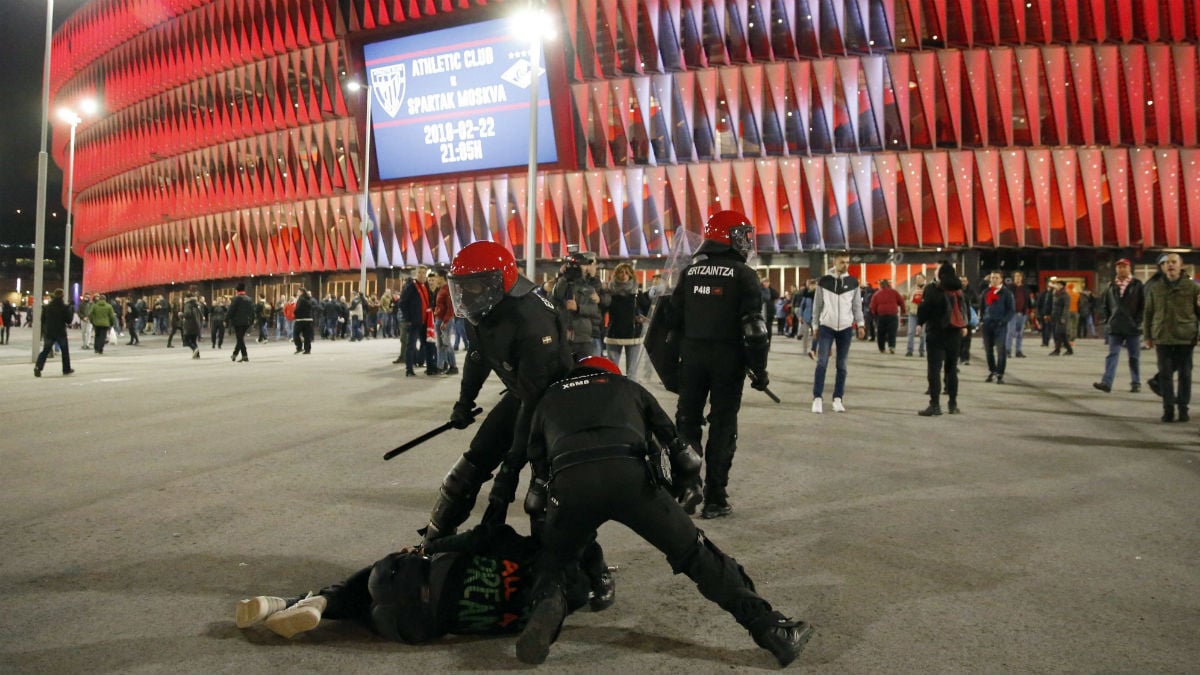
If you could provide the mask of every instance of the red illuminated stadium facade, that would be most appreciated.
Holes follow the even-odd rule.
[[[481,238],[499,241],[524,258],[525,227],[535,224],[538,259],[553,262],[572,244],[606,257],[652,261],[668,253],[673,234],[682,227],[698,232],[705,216],[715,209],[742,209],[758,227],[758,249],[764,263],[799,264],[811,252],[969,251],[985,260],[994,253],[1081,252],[1092,269],[1119,251],[1148,258],[1151,251],[1200,247],[1200,8],[1187,0],[550,0],[559,35],[546,49],[561,86],[554,116],[575,157],[538,174],[535,214],[526,212],[526,169],[369,185],[373,226],[367,251],[360,251],[365,98],[346,84],[361,77],[363,42],[516,12],[528,3],[471,0],[94,0],[71,18],[53,37],[52,98],[59,105],[90,95],[101,100],[106,114],[78,126],[74,250],[84,261],[84,291],[106,291],[263,276],[320,275],[316,283],[355,278],[363,255],[375,286],[406,265],[447,263],[461,247]],[[68,126],[55,120],[53,158],[65,167]]]

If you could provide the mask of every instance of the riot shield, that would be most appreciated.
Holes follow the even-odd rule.
[[[646,326],[643,344],[651,365],[667,390],[673,393],[678,393],[678,366],[680,355],[680,337],[673,334],[669,322],[669,308],[670,300],[684,268],[690,263],[694,252],[703,240],[699,234],[682,229],[676,231],[671,243],[670,253],[665,263],[663,273],[664,281],[663,286],[657,289]]]

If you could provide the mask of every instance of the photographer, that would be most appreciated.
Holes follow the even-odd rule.
[[[598,328],[602,322],[601,297],[593,282],[597,259],[593,254],[576,252],[568,256],[552,292],[552,298],[563,314],[568,330],[569,347],[576,357],[598,355],[598,343],[601,336]]]

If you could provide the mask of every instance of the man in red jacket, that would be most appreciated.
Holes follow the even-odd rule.
[[[902,297],[892,286],[890,280],[884,279],[879,282],[879,290],[873,294],[869,308],[870,313],[876,317],[876,334],[879,351],[894,354],[900,314],[902,305],[904,301]]]
[[[440,373],[450,375],[458,374],[454,349],[452,348],[453,324],[455,317],[455,313],[446,279],[444,270],[434,270],[430,275],[430,287],[436,289],[435,303],[433,311],[434,328],[436,337],[437,353],[437,369]]]

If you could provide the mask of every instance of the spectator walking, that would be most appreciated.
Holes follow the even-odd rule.
[[[983,343],[989,371],[986,381],[1003,385],[1007,359],[1005,344],[1014,309],[1012,293],[1004,285],[1000,271],[994,269],[989,276],[990,286],[981,299],[982,309],[980,315],[983,337]]]
[[[914,346],[918,348],[920,357],[926,356],[926,334],[919,328],[918,317],[918,310],[923,298],[924,289],[927,280],[925,274],[916,274],[906,301],[907,343],[905,357],[914,357]],[[954,360],[957,361],[957,353]],[[961,290],[961,284],[958,285]]]
[[[1142,325],[1147,344],[1155,348],[1158,365],[1158,383],[1162,394],[1163,422],[1188,421],[1191,390],[1191,377],[1194,347],[1198,338],[1197,321],[1200,316],[1200,287],[1190,278],[1182,275],[1182,260],[1178,253],[1169,253],[1163,266],[1164,276],[1147,291]]]
[[[95,299],[89,311],[89,317],[95,330],[94,349],[96,354],[103,354],[108,332],[116,323],[116,314],[111,304],[108,303],[105,294],[98,294]]]
[[[1116,373],[1117,362],[1123,347],[1128,352],[1132,394],[1140,390],[1139,364],[1140,360],[1140,340],[1145,298],[1143,284],[1131,274],[1132,267],[1130,259],[1122,258],[1115,263],[1116,276],[1100,298],[1100,310],[1105,329],[1105,337],[1108,349],[1103,376],[1100,381],[1093,384],[1095,388],[1105,392],[1110,392]]]
[[[231,357],[231,361],[238,361],[238,355],[241,354],[240,362],[248,362],[248,355],[245,342],[245,337],[250,327],[254,322],[257,314],[254,302],[246,295],[244,282],[239,282],[236,287],[236,292],[230,303],[228,313],[228,323],[233,330],[236,338],[235,348]]]
[[[814,375],[812,413],[823,414],[822,399],[827,368],[831,350],[836,346],[835,379],[832,405],[834,412],[845,412],[843,398],[847,374],[847,360],[856,325],[859,339],[865,339],[866,334],[863,325],[863,304],[858,280],[847,272],[849,261],[849,253],[837,252],[832,255],[833,268],[818,281],[814,299],[813,319],[817,334],[816,358],[817,363]]]
[[[1023,344],[1023,336],[1027,315],[1033,308],[1033,293],[1026,284],[1023,272],[1018,271],[1013,274],[1012,290],[1014,303],[1014,313],[1011,319],[1006,340],[1006,353],[1008,357],[1017,358],[1027,358],[1022,350]]]
[[[922,327],[927,338],[927,377],[930,400],[929,406],[917,414],[924,416],[936,416],[942,414],[940,399],[943,380],[948,401],[949,414],[958,414],[960,410],[958,406],[959,382],[957,372],[957,359],[960,351],[959,342],[968,332],[969,308],[963,295],[962,284],[950,263],[942,263],[937,270],[937,283],[927,285],[917,312],[918,326]]]
[[[50,302],[45,304],[41,315],[43,347],[36,360],[34,371],[35,377],[40,377],[47,358],[51,355],[56,347],[61,351],[62,371],[64,377],[74,372],[70,365],[68,338],[68,329],[73,320],[74,311],[72,307],[65,302],[62,289],[57,289],[53,292]]]
[[[894,354],[899,324],[899,319],[904,301],[903,297],[893,288],[890,280],[884,279],[879,282],[880,288],[873,294],[869,306],[871,315],[875,317],[877,342],[880,353]]]

